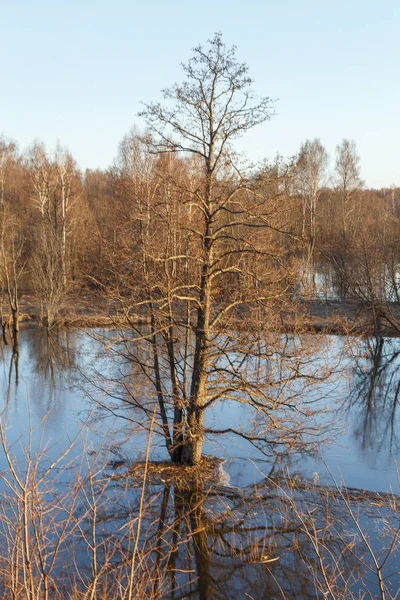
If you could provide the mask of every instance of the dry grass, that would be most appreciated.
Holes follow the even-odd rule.
[[[219,469],[224,460],[205,456],[198,465],[182,464],[175,464],[165,461],[153,461],[148,463],[147,468],[147,477],[150,483],[169,485],[174,486],[182,490],[189,490],[195,488],[200,484],[212,484],[219,481]],[[129,467],[123,476],[130,477],[135,484],[140,484],[143,480],[146,464],[145,462],[137,462]],[[121,474],[116,477],[121,477]]]
[[[115,316],[101,315],[82,315],[70,313],[59,317],[57,325],[63,327],[92,328],[98,327],[105,328],[126,327],[130,326],[125,317],[116,315]],[[134,323],[139,326],[148,324],[148,320],[136,315],[130,317],[131,323]]]

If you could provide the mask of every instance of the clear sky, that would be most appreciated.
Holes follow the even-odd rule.
[[[59,141],[68,147],[82,168],[105,168],[112,163],[119,141],[134,124],[141,125],[137,114],[141,102],[161,99],[160,90],[181,79],[179,63],[190,58],[192,47],[207,40],[216,31],[222,31],[226,45],[237,45],[239,59],[248,63],[257,93],[277,98],[275,118],[247,136],[240,145],[252,160],[271,158],[278,152],[284,156],[295,155],[304,139],[319,137],[333,159],[336,145],[345,137],[355,139],[361,159],[362,177],[371,188],[400,184],[400,0],[394,0],[163,0],[0,0],[0,132],[16,140],[22,150],[36,138],[43,140],[50,149]]]

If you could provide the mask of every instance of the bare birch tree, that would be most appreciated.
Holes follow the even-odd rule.
[[[55,155],[55,167],[58,190],[59,213],[57,227],[59,231],[60,249],[62,277],[64,291],[67,287],[67,237],[70,232],[70,213],[79,195],[77,187],[77,168],[71,154],[64,148],[58,145]]]
[[[341,144],[336,147],[335,176],[335,181],[336,187],[340,194],[341,198],[341,208],[342,244],[345,249],[347,242],[349,217],[354,209],[354,204],[351,202],[354,192],[361,187],[363,183],[360,177],[360,159],[356,150],[356,143],[352,140],[344,139]]]
[[[307,264],[309,264],[313,256],[316,240],[316,219],[318,199],[320,195],[321,189],[326,182],[326,172],[328,161],[328,156],[326,151],[319,139],[315,138],[313,141],[307,140],[301,147],[297,165],[297,185],[302,201],[303,214],[302,225],[302,237],[307,240]],[[309,228],[307,228],[307,219],[309,223]],[[306,230],[309,229],[309,238]]]

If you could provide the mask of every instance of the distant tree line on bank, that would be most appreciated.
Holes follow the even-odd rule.
[[[138,288],[144,285],[140,257],[143,231],[146,223],[146,242],[150,253],[157,253],[165,242],[164,236],[171,238],[168,243],[181,253],[197,251],[187,230],[191,218],[196,218],[187,190],[194,194],[204,175],[200,161],[182,154],[154,153],[150,134],[141,135],[133,129],[121,142],[114,165],[105,170],[87,170],[83,174],[69,151],[59,145],[52,153],[38,140],[22,154],[14,141],[3,136],[0,140],[0,276],[3,308],[16,315],[19,292],[33,295],[44,321],[51,324],[68,293],[117,285]],[[369,301],[373,297],[399,301],[398,268],[400,261],[399,219],[400,215],[400,188],[365,189],[360,176],[360,162],[354,141],[344,140],[338,145],[331,170],[327,153],[319,138],[303,143],[297,156],[288,162],[278,157],[272,162],[246,171],[245,176],[227,163],[220,175],[222,186],[232,189],[240,185],[240,196],[249,202],[249,189],[256,190],[266,210],[271,228],[265,227],[264,235],[268,235],[272,250],[290,272],[292,287],[300,286],[312,293],[315,272],[329,265],[334,271],[342,297],[355,295]],[[220,293],[229,295],[236,282],[234,272]],[[152,273],[158,279],[161,273]]]

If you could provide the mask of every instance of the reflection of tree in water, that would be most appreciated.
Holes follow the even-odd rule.
[[[68,330],[69,329],[50,330],[43,328],[37,331],[30,339],[30,356],[32,363],[32,369],[43,377],[50,380],[54,384],[57,376],[61,376],[74,368],[76,364],[76,356],[75,333]]]
[[[355,357],[354,376],[354,382],[350,397],[350,409],[357,413],[351,417],[355,425],[354,432],[355,436],[360,442],[363,449],[374,449],[378,451],[386,446],[391,453],[398,449],[398,441],[396,435],[396,423],[400,389],[400,378],[398,361],[400,353],[400,349],[395,340],[379,337],[369,339],[363,340],[362,348]]]
[[[305,527],[315,527],[322,544],[321,549],[327,570],[329,561],[342,555],[340,566],[341,581],[355,579],[356,562],[350,551],[344,560],[344,549],[348,539],[337,539],[327,531],[327,522],[332,523],[332,513],[328,509],[324,491],[313,489],[289,490],[290,501],[278,485],[267,479],[260,484],[242,489],[215,486],[207,489],[199,483],[190,490],[167,484],[150,486],[146,491],[145,512],[142,522],[141,546],[145,556],[143,563],[148,597],[169,600],[192,598],[199,600],[214,600],[282,598],[308,599],[316,596],[315,578],[320,576],[316,552],[310,537],[305,534]],[[136,522],[138,505],[118,514],[121,521]],[[303,523],[292,507],[301,505],[306,516]],[[128,555],[130,546],[127,541],[121,557]],[[337,590],[340,583],[332,580],[332,588]],[[123,525],[114,526],[119,533],[125,529]],[[336,505],[336,517],[343,517]],[[343,522],[338,522],[339,529],[343,529]]]
[[[9,346],[7,341],[3,343],[0,347],[0,356],[5,367],[8,363],[8,371],[5,380],[7,380],[7,386],[6,399],[8,403],[12,393],[18,387],[19,379],[19,339],[18,335],[15,335]]]
[[[28,377],[24,379],[24,389],[20,390],[22,398],[28,398],[29,402],[34,409],[37,418],[45,419],[50,431],[55,426],[59,427],[63,420],[68,405],[67,401],[74,382],[76,365],[78,364],[77,357],[79,349],[79,335],[75,331],[63,330],[48,330],[44,328],[27,329],[22,339],[24,350],[23,370],[28,373]]]

